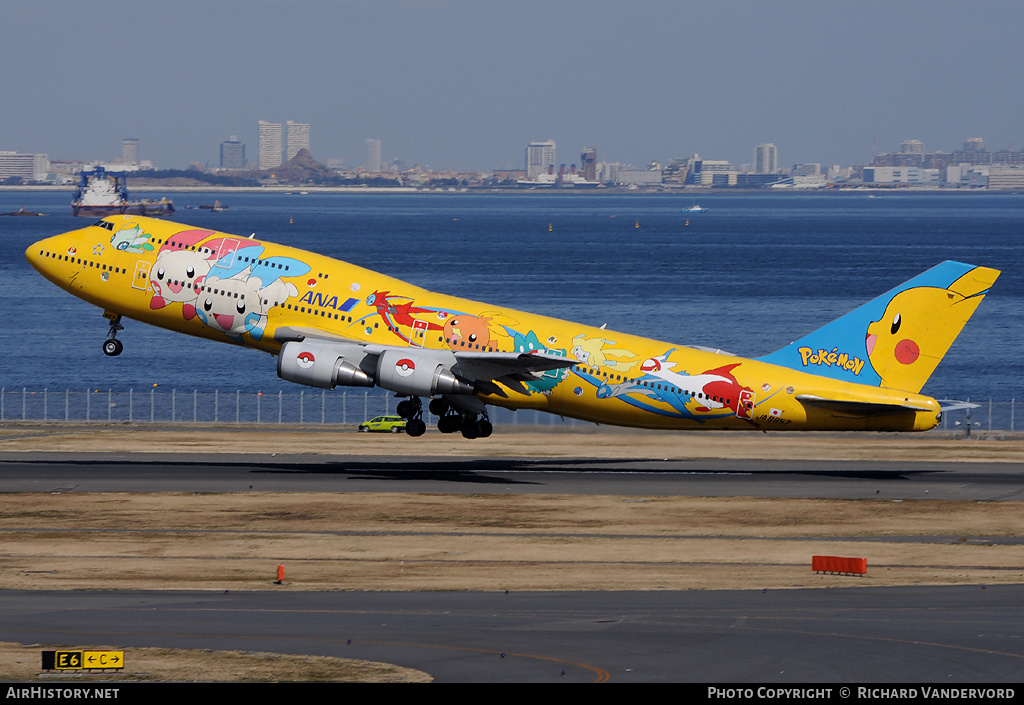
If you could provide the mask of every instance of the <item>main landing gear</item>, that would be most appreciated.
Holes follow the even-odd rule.
[[[470,439],[490,437],[493,427],[485,413],[477,414],[471,411],[460,411],[452,406],[447,399],[440,397],[431,400],[429,407],[430,412],[439,418],[437,424],[438,430],[444,433],[452,433],[460,431],[465,438]]]
[[[443,397],[431,399],[428,408],[431,414],[439,417],[437,424],[438,430],[445,434],[460,431],[466,439],[485,438],[491,435],[493,428],[486,415],[456,409]],[[422,435],[426,429],[426,425],[422,418],[422,403],[420,397],[411,397],[397,404],[397,414],[407,419],[406,430],[407,434],[414,437]]]
[[[118,331],[124,330],[123,326],[120,324],[121,316],[116,314],[111,314],[105,313],[104,316],[110,321],[107,339],[103,342],[103,351],[106,356],[117,356],[123,351],[123,343],[115,338]]]
[[[397,407],[397,414],[408,420],[405,429],[407,434],[412,437],[422,436],[426,429],[426,425],[422,418],[422,405],[419,397],[411,397],[399,403]]]

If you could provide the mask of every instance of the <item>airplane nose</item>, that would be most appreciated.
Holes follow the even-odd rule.
[[[40,270],[41,264],[46,252],[52,251],[52,240],[55,238],[47,238],[31,244],[24,253],[27,260],[36,270]]]
[[[47,259],[54,259],[61,255],[70,254],[69,248],[73,246],[78,230],[63,234],[43,239],[34,243],[26,249],[25,256],[30,265],[42,274],[47,275]]]

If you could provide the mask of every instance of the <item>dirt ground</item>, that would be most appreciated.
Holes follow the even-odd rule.
[[[32,423],[0,424],[0,452],[22,452],[251,453],[257,448],[267,453],[319,455],[412,455],[517,457],[658,458],[725,458],[1024,462],[1024,433],[985,431],[966,439],[951,432],[933,431],[925,434],[777,432],[669,432],[605,428],[568,431],[498,429],[491,438],[468,441],[457,434],[446,435],[431,431],[417,439],[401,434],[359,434],[350,426],[220,426],[118,426]]]
[[[1000,539],[1024,537],[1020,502],[850,500],[394,493],[72,494],[7,494],[0,499],[0,589],[419,590],[677,590],[1018,583],[1024,580],[1024,544]],[[787,458],[1024,461],[1024,440],[1007,436],[973,439],[933,436],[810,434],[671,434],[638,432],[512,433],[472,442],[435,433],[419,438],[357,434],[347,429],[162,429],[28,425],[0,427],[0,454],[15,451],[95,453],[250,452],[256,444],[277,454],[631,458]],[[315,679],[426,680],[430,676],[371,665],[275,655],[177,652],[162,657],[155,651],[155,664],[136,668],[158,681],[202,664],[204,680],[282,680]],[[29,679],[38,672],[38,651],[15,645],[0,649],[0,678]],[[810,569],[813,554],[865,557],[869,571],[863,576],[819,574]],[[278,565],[285,570],[284,584],[276,584]]]
[[[190,650],[91,646],[87,647],[75,646],[74,650],[125,650],[125,668],[121,671],[96,672],[68,675],[65,671],[56,685],[65,686],[71,678],[75,683],[91,682],[116,683],[120,681],[135,682],[320,682],[377,683],[428,683],[433,679],[424,672],[388,664],[351,659],[258,652]],[[0,678],[9,682],[26,682],[40,679],[41,651],[67,650],[67,646],[34,644],[24,645],[0,642]]]

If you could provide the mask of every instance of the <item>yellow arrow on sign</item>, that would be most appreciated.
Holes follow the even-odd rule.
[[[122,668],[124,665],[124,651],[83,651],[83,668],[91,669],[100,668]]]

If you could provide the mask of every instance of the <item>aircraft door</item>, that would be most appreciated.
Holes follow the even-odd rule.
[[[223,268],[228,268],[233,266],[237,250],[245,246],[244,241],[225,238],[221,243],[216,254],[217,260],[216,266]]]
[[[754,404],[756,396],[754,391],[748,390],[741,390],[739,396],[736,413],[738,418],[750,419],[754,408]]]
[[[148,287],[149,273],[151,265],[149,262],[143,261],[138,261],[134,273],[132,283],[133,288],[141,290],[146,290]]]
[[[428,330],[428,322],[414,318],[411,335],[409,341],[409,346],[420,348],[424,347],[426,339],[426,335]]]

